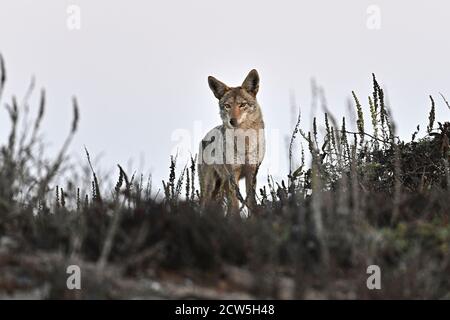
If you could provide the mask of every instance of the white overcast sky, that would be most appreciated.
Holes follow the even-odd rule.
[[[192,152],[197,152],[198,138],[194,133],[196,123],[202,135],[220,122],[216,100],[207,86],[207,75],[213,75],[230,85],[239,85],[250,69],[257,68],[261,78],[259,98],[270,137],[284,137],[291,129],[289,95],[292,90],[304,114],[302,128],[309,129],[312,77],[325,88],[330,109],[339,117],[346,115],[347,101],[354,89],[365,106],[371,90],[371,73],[375,72],[380,82],[386,89],[401,135],[408,137],[418,123],[426,127],[430,93],[437,101],[438,119],[448,119],[449,112],[438,97],[439,91],[450,97],[450,42],[447,34],[450,29],[450,2],[442,0],[414,1],[399,0],[287,1],[194,0],[190,1],[98,0],[0,0],[0,51],[5,59],[9,77],[2,105],[9,100],[14,93],[22,98],[32,75],[36,76],[38,88],[46,87],[48,99],[46,117],[43,127],[51,152],[60,144],[70,125],[72,94],[78,97],[81,114],[80,127],[71,149],[72,153],[84,160],[83,145],[87,146],[93,156],[102,154],[99,164],[105,171],[112,170],[117,162],[125,166],[133,158],[133,168],[153,172],[155,184],[168,176],[169,155],[176,145],[171,136],[181,129],[192,132]],[[275,176],[285,175],[286,167],[284,140],[278,151],[269,147],[267,151],[280,157],[278,166],[267,160],[261,172],[265,175],[269,169]],[[76,4],[81,10],[81,30],[71,31],[67,28],[67,7]],[[381,11],[381,29],[372,31],[367,26],[369,5],[376,5]],[[3,140],[7,133],[6,114],[3,107],[0,113],[0,133]]]

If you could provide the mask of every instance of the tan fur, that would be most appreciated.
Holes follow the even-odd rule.
[[[256,208],[256,201],[255,194],[257,173],[265,152],[264,131],[264,124],[261,109],[256,98],[259,87],[259,76],[256,70],[251,70],[241,86],[232,88],[212,77],[208,78],[209,85],[214,94],[219,101],[220,115],[223,123],[209,132],[202,141],[200,145],[200,155],[203,155],[209,144],[214,142],[224,147],[211,153],[221,159],[226,159],[222,162],[209,163],[203,159],[199,163],[198,169],[201,193],[201,203],[203,207],[212,201],[217,202],[227,198],[229,212],[237,212],[239,208],[237,189],[239,179],[245,179],[247,199],[246,203],[252,211]],[[222,139],[219,144],[217,138],[211,138],[211,134],[221,132]],[[225,153],[233,150],[233,161],[229,161]],[[238,148],[243,147],[245,143],[245,150]],[[218,151],[220,154],[213,153]]]

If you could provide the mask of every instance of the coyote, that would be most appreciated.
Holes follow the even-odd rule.
[[[209,86],[219,103],[220,114],[223,124],[216,127],[207,134],[200,144],[198,171],[201,195],[201,206],[203,207],[211,201],[220,201],[226,199],[229,213],[239,211],[239,200],[243,201],[252,212],[256,207],[256,201],[255,194],[257,173],[264,156],[265,149],[264,124],[261,109],[256,98],[259,87],[259,76],[257,71],[252,69],[240,87],[229,87],[212,76],[208,77]],[[246,191],[246,199],[241,198],[238,186],[238,181],[245,177]]]

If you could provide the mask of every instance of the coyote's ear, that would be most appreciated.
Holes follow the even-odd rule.
[[[242,88],[246,90],[246,91],[254,96],[256,96],[257,93],[259,89],[259,77],[258,72],[254,69],[249,72],[242,85]]]
[[[209,76],[208,79],[208,83],[210,88],[214,94],[216,98],[220,100],[223,96],[229,89],[225,84],[215,78],[211,76]]]

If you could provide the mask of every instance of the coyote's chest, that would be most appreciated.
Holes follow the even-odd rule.
[[[225,163],[235,165],[251,164],[256,165],[261,163],[264,157],[265,151],[265,137],[263,128],[237,129],[230,129],[224,128],[224,147]]]
[[[245,165],[259,165],[263,160],[265,152],[265,137],[263,127],[243,129],[237,128],[227,128],[223,126],[218,126],[209,132],[204,138],[201,150],[203,162],[207,164],[226,164],[234,166]]]

